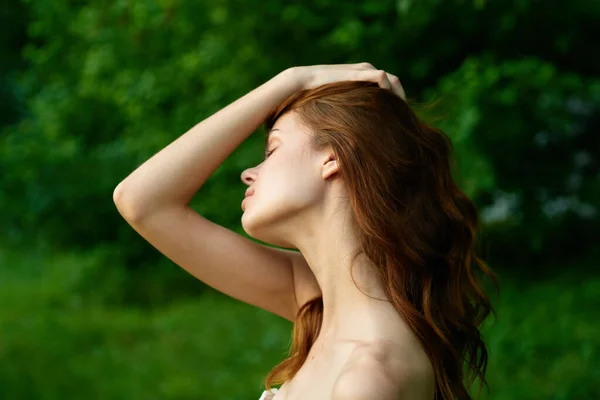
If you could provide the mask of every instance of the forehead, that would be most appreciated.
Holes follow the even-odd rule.
[[[278,118],[272,127],[271,131],[267,132],[266,141],[268,141],[270,136],[276,136],[282,138],[289,138],[303,136],[307,135],[309,131],[301,122],[298,116],[293,112],[287,112]]]

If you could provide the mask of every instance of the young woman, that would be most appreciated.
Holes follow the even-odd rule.
[[[113,192],[118,210],[134,229],[166,256],[214,289],[295,322],[291,355],[268,374],[262,399],[411,400],[471,398],[466,390],[470,380],[463,371],[485,383],[487,352],[478,327],[492,309],[479,281],[479,275],[495,276],[474,252],[478,221],[475,207],[451,178],[451,144],[446,134],[421,122],[408,106],[398,78],[367,63],[289,68],[203,121],[165,147],[124,179]],[[243,172],[241,178],[248,187],[243,204],[242,226],[251,237],[278,247],[260,245],[198,215],[187,203],[224,160],[264,121],[268,129],[265,161]],[[283,383],[279,390],[270,388],[272,383]]]

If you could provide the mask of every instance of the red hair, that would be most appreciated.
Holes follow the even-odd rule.
[[[348,190],[362,248],[355,256],[364,253],[373,263],[391,302],[419,339],[433,366],[436,384],[436,399],[471,399],[468,388],[478,377],[480,393],[484,384],[488,355],[479,327],[493,309],[480,281],[485,275],[498,285],[495,275],[475,251],[479,219],[474,204],[457,185],[451,176],[453,148],[449,137],[443,132],[421,121],[406,103],[392,92],[370,82],[343,81],[297,92],[272,111],[265,122],[268,131],[282,114],[293,110],[304,124],[312,130],[312,144],[315,149],[331,146],[338,162],[340,175]],[[295,320],[290,356],[272,369],[265,379],[266,388],[290,380],[302,366],[321,328],[323,309],[322,297],[316,297],[300,307]]]

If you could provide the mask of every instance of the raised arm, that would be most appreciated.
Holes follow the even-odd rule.
[[[188,204],[194,195],[225,159],[263,122],[271,108],[277,105],[300,88],[301,83],[291,68],[282,72],[270,80],[196,125],[153,156],[124,179],[114,190],[114,200],[123,216],[129,219],[139,220],[160,210],[171,207],[178,207]]]

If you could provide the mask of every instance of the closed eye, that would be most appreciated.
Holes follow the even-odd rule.
[[[273,153],[275,149],[271,149],[273,150],[269,150],[265,152],[265,159],[266,159]]]

